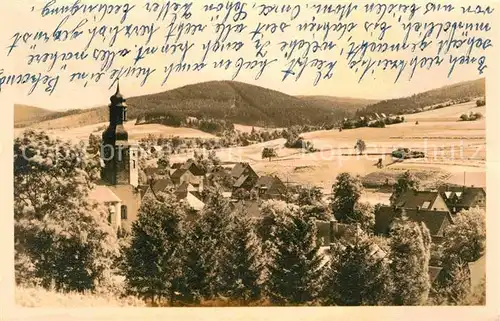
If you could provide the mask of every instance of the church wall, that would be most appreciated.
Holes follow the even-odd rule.
[[[127,206],[127,219],[122,219],[121,224],[122,228],[130,232],[132,223],[137,219],[141,200],[140,194],[133,186],[129,185],[119,185],[115,186],[108,186],[121,200],[123,205]],[[121,219],[121,208],[118,214]]]

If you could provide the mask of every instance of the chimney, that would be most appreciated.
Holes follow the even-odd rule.
[[[420,206],[417,206],[416,208],[417,212],[420,211]]]

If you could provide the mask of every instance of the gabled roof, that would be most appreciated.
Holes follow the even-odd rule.
[[[475,187],[453,186],[449,186],[443,185],[438,190],[443,198],[447,203],[453,200],[454,205],[458,206],[469,207],[473,206],[475,198],[480,194],[486,196],[486,193],[483,187]]]
[[[187,202],[188,205],[195,210],[201,210],[204,208],[205,204],[199,199],[191,193],[187,193],[186,197],[184,198],[185,202]]]
[[[415,222],[423,222],[429,230],[432,237],[442,237],[445,226],[445,222],[452,223],[451,214],[447,211],[407,209],[405,211],[408,219]],[[382,206],[375,215],[375,232],[378,234],[386,234],[390,230],[392,222],[396,216],[396,210],[392,207],[386,206]]]
[[[174,179],[178,179],[184,175],[187,171],[188,170],[181,168],[176,169],[171,175],[171,178]]]
[[[247,170],[253,171],[253,170],[249,164],[247,163],[240,162],[235,165],[231,171],[230,175],[234,178],[238,178],[242,175],[246,173]]]
[[[233,185],[233,187],[237,188],[241,187],[244,183],[249,177],[249,175],[243,175],[239,177]]]
[[[173,185],[172,181],[168,178],[164,178],[157,180],[153,183],[152,188],[155,193],[162,192],[164,192],[167,188],[168,187]]]
[[[447,211],[421,210],[411,209],[407,209],[406,213],[409,219],[416,222],[423,222],[428,228],[430,233],[432,237],[439,236],[437,237],[443,236],[445,226],[445,222],[448,221],[450,224],[452,221],[450,213]]]
[[[408,191],[402,195],[396,200],[395,205],[399,207],[408,208],[416,208],[418,207],[424,210],[429,209],[429,206],[435,202],[438,197],[440,197],[439,192],[435,191]]]
[[[121,202],[121,199],[106,186],[102,185],[99,185],[92,189],[89,194],[89,198],[97,202],[102,204],[112,202]]]

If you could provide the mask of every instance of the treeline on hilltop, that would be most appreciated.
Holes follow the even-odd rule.
[[[367,305],[484,304],[484,291],[476,298],[469,292],[464,262],[476,261],[485,252],[485,231],[484,212],[472,210],[457,214],[454,224],[447,227],[445,241],[436,248],[425,225],[410,221],[402,211],[392,225],[389,237],[374,236],[374,215],[380,208],[360,201],[363,190],[360,179],[347,173],[340,173],[335,179],[330,200],[325,201],[320,190],[314,187],[304,187],[292,195],[287,192],[282,201],[268,200],[261,204],[259,218],[249,218],[244,207],[237,207],[221,195],[216,182],[208,184],[202,195],[205,206],[201,212],[195,212],[177,199],[173,190],[146,196],[141,203],[138,219],[134,222],[130,234],[120,230],[117,235],[108,223],[106,209],[89,200],[88,194],[98,178],[99,164],[98,156],[86,154],[86,146],[72,144],[54,139],[42,132],[28,131],[14,140],[14,198],[16,283],[27,286],[40,286],[62,292],[73,291],[107,292],[119,297],[130,295],[141,298],[153,306],[231,305],[236,306],[261,305],[329,305],[358,306]],[[317,219],[326,220],[335,217],[337,222],[351,227],[355,237],[335,239],[329,247],[318,238]],[[447,276],[432,286],[428,270],[432,257],[437,255]],[[393,198],[419,185],[408,171],[395,184]],[[120,283],[116,276],[124,277],[124,283]]]
[[[398,115],[414,113],[424,111],[424,108],[432,106],[435,108],[440,108],[460,103],[468,102],[477,97],[485,95],[485,78],[476,80],[464,82],[428,91],[403,98],[395,99],[385,100],[369,105],[364,108],[360,109],[356,112],[356,116],[367,116],[376,113],[384,113],[387,115]]]

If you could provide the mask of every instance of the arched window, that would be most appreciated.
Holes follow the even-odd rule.
[[[127,207],[126,205],[122,205],[121,208],[121,219],[122,219],[126,220],[127,218]]]

